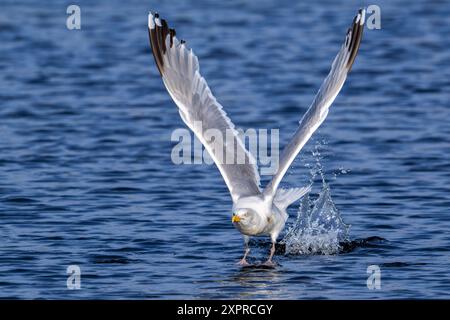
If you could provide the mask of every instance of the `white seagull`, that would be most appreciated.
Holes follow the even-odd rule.
[[[231,195],[233,203],[232,222],[244,236],[245,248],[244,255],[239,264],[248,265],[246,259],[250,250],[248,244],[251,236],[270,236],[272,243],[270,254],[264,265],[274,266],[272,259],[275,252],[275,243],[288,218],[287,207],[303,196],[309,191],[309,187],[286,189],[279,188],[279,184],[296,156],[327,116],[329,108],[341,89],[353,64],[361,42],[365,19],[365,9],[360,9],[347,32],[345,40],[333,62],[329,73],[322,84],[311,105],[299,123],[299,127],[281,154],[278,170],[268,185],[262,191],[256,162],[239,137],[230,120],[212,93],[205,80],[200,74],[198,60],[191,50],[187,50],[184,40],[178,41],[174,29],[170,29],[166,21],[160,18],[157,13],[148,13],[148,27],[152,53],[166,89],[178,107],[180,115],[185,124],[190,128],[209,153],[223,177]],[[209,129],[219,130],[225,137],[227,131],[232,133],[232,143],[227,141],[219,150],[210,137],[204,133]],[[235,161],[224,163],[219,159],[218,152],[222,154],[232,154],[236,161],[234,154],[241,152],[245,157],[244,163]],[[201,122],[201,127],[194,125],[195,122]]]

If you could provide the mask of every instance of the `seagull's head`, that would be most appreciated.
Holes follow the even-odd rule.
[[[232,219],[232,223],[241,226],[241,227],[250,226],[253,224],[255,219],[257,215],[256,214],[252,209],[244,208],[239,208],[241,209],[237,209],[233,212]]]

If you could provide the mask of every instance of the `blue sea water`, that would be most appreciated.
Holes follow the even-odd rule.
[[[449,106],[450,76],[449,3],[444,1],[284,1],[75,1],[81,8],[81,30],[66,29],[67,1],[19,1],[1,0],[0,17],[0,298],[55,299],[156,299],[174,298],[337,299],[450,298],[450,111]],[[286,144],[329,69],[357,8],[375,3],[381,7],[381,30],[366,30],[353,70],[323,125],[306,147],[283,181],[283,186],[303,186],[311,180],[311,163],[320,162],[327,189],[316,175],[310,199],[324,198],[350,228],[345,243],[338,253],[319,252],[276,255],[276,269],[242,268],[235,265],[243,253],[242,238],[230,223],[231,199],[216,167],[205,165],[176,165],[171,162],[172,130],[184,127],[175,106],[165,90],[150,52],[147,31],[147,11],[159,11],[198,55],[203,75],[234,123],[241,128],[280,128],[281,147]],[[68,290],[66,269],[70,264],[81,267],[81,290]],[[381,269],[381,289],[369,291],[367,267],[375,265]],[[268,254],[268,242],[253,242],[252,259],[261,260]],[[291,207],[289,225],[293,226],[300,204]],[[317,144],[321,144],[319,161],[313,153]]]

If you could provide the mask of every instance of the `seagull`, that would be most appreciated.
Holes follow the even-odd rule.
[[[361,42],[365,19],[365,9],[360,9],[354,19],[346,34],[345,40],[333,62],[329,73],[323,82],[311,105],[300,121],[298,128],[281,154],[278,169],[266,187],[262,189],[255,159],[245,147],[234,126],[224,111],[222,106],[213,95],[207,83],[200,73],[198,59],[194,54],[192,49],[188,49],[184,40],[178,40],[174,29],[169,28],[167,21],[161,18],[159,14],[150,12],[148,16],[148,28],[151,48],[155,62],[167,91],[177,106],[182,120],[191,129],[210,155],[220,172],[229,190],[233,202],[231,219],[234,226],[243,234],[245,247],[244,256],[238,263],[243,266],[248,266],[247,257],[250,251],[249,244],[250,236],[270,236],[272,243],[269,256],[264,265],[272,267],[276,265],[273,259],[276,241],[288,218],[287,208],[310,191],[310,186],[298,188],[282,189],[279,184],[299,152],[325,119],[331,105],[340,91],[354,62]],[[218,148],[206,133],[208,129],[217,130],[225,136],[227,132],[231,132],[231,139]],[[223,161],[219,154],[232,155],[231,159],[236,160],[236,154],[242,154],[245,161]],[[199,121],[201,126],[194,125]]]

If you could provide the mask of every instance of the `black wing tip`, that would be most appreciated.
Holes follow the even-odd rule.
[[[165,43],[163,35],[169,32],[167,24],[165,20],[161,20],[159,14],[157,13],[150,12],[148,16],[148,23],[150,43],[155,62],[161,75],[163,74],[163,56],[166,50]]]
[[[153,55],[159,71],[160,71],[161,75],[163,74],[163,57],[167,50],[166,43],[166,39],[169,34],[170,38],[170,48],[172,48],[176,34],[176,30],[172,28],[169,28],[168,22],[160,17],[160,15],[156,12],[149,12],[148,20],[149,34],[150,42]],[[186,41],[181,40],[182,45]]]
[[[348,30],[345,44],[348,48],[349,54],[349,58],[346,66],[349,72],[355,60],[360,44],[362,37],[365,21],[365,8],[360,8],[357,15],[353,18],[352,26]]]

